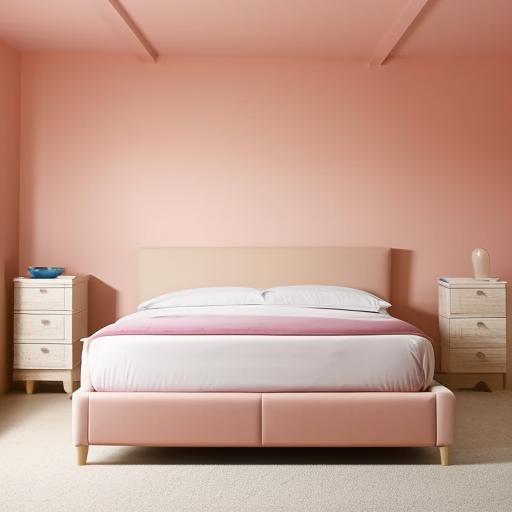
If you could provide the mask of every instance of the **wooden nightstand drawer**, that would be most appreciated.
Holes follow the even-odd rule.
[[[68,309],[66,306],[66,288],[48,287],[40,286],[42,287],[15,287],[14,292],[14,310],[55,310],[60,311]]]
[[[36,369],[40,368],[51,369],[71,369],[79,362],[80,356],[80,341],[71,345],[69,344],[14,344],[14,369]]]
[[[476,318],[454,319],[449,319],[449,344],[451,348],[471,348],[476,345],[488,348],[494,347],[498,348],[506,346],[506,318],[483,318]]]
[[[62,342],[66,339],[66,322],[72,315],[44,314],[34,314],[16,313],[14,316],[14,338],[15,342],[19,340],[56,340]],[[69,341],[72,341],[69,336]]]
[[[449,369],[451,372],[470,373],[504,373],[506,370],[506,348],[480,348],[466,349],[458,348],[449,350]]]
[[[498,317],[505,317],[506,313],[505,302],[505,289],[487,288],[470,288],[466,289],[454,289],[450,290],[449,310],[450,315],[468,315]]]
[[[23,313],[19,312],[14,314],[14,343],[71,343],[78,340],[83,337],[87,336],[87,311],[82,311],[78,313],[65,313],[59,314],[55,313]]]

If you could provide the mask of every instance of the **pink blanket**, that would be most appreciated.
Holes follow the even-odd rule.
[[[95,333],[90,339],[106,336],[129,335],[270,335],[297,336],[394,335],[417,335],[429,339],[422,331],[410,324],[396,318],[368,319],[319,318],[311,317],[275,316],[209,315],[179,316],[171,316],[148,318],[135,317],[106,326]]]

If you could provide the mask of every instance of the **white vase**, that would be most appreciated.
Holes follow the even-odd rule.
[[[472,261],[474,274],[474,278],[477,279],[488,278],[490,273],[490,259],[489,254],[486,249],[482,248],[475,248],[472,253]]]

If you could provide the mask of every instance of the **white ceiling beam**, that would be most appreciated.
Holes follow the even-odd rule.
[[[127,52],[132,53],[144,62],[156,63],[160,55],[122,4],[120,0],[89,0],[91,6],[96,12],[110,28],[117,38],[121,41]]]
[[[408,0],[401,12],[381,41],[370,61],[370,65],[382,65],[386,60],[423,9],[429,0]]]
[[[159,56],[158,53],[130,15],[119,0],[107,0],[129,29],[143,49],[147,59],[143,59],[152,62],[157,62]]]

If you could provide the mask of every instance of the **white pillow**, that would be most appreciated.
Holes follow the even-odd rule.
[[[260,291],[254,288],[242,287],[208,287],[182,290],[165,294],[146,301],[138,306],[138,310],[193,306],[237,305],[245,305],[264,304],[264,300]]]
[[[305,307],[338,309],[371,312],[378,312],[391,306],[391,304],[367,292],[361,290],[350,288],[334,286],[308,285],[300,286],[288,286],[276,287],[264,290],[263,293],[265,304],[274,305],[291,305]]]

